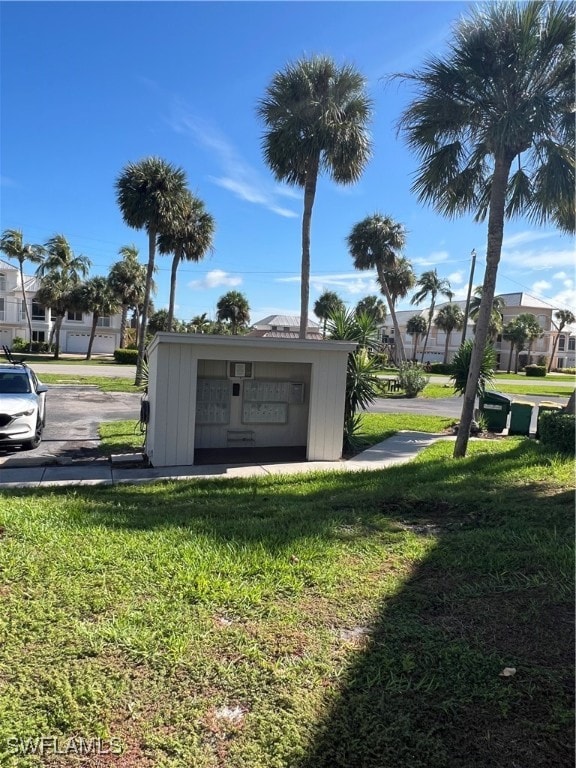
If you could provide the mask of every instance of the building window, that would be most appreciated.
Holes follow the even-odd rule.
[[[103,327],[107,328],[111,327],[111,320],[110,316],[101,316],[100,318],[99,316],[97,323],[97,327]]]
[[[32,320],[45,321],[46,317],[45,312],[45,308],[39,304],[39,303],[36,299],[32,299]]]
[[[565,343],[566,339],[564,335],[560,335],[559,337],[558,346],[558,350],[560,351],[564,351],[565,349]]]
[[[83,318],[83,313],[78,311],[68,311],[67,316],[68,321],[78,322],[82,322]]]
[[[20,298],[17,303],[18,307],[17,312],[18,320],[23,321],[27,320],[26,313],[26,309],[24,301]]]
[[[575,351],[576,349],[576,337],[570,337],[568,340],[568,350],[571,351]]]
[[[45,331],[41,331],[33,330],[32,333],[32,341],[42,343],[46,342]]]
[[[7,291],[6,276],[4,273],[0,273],[0,291]]]
[[[4,297],[0,297],[0,321],[4,321],[5,319],[5,299]]]
[[[559,357],[557,363],[557,368],[559,369],[564,368],[564,359],[563,357]]]

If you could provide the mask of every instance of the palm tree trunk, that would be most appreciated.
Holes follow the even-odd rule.
[[[86,357],[86,361],[91,359],[93,343],[95,335],[98,319],[99,316],[97,312],[93,312],[93,317],[90,337]]]
[[[487,339],[502,245],[504,226],[505,199],[509,173],[513,157],[509,155],[502,156],[496,155],[491,185],[487,242],[486,266],[479,310],[460,422],[453,454],[454,458],[465,457],[467,448],[471,424],[473,419],[477,386]]]
[[[310,267],[310,237],[312,212],[315,196],[319,166],[319,155],[309,160],[304,191],[304,208],[302,222],[302,250],[301,273],[301,308],[299,338],[305,339],[307,335],[309,295]]]
[[[427,330],[424,343],[423,349],[421,355],[421,363],[423,363],[424,359],[425,352],[427,347],[432,321],[435,305],[435,297],[432,297],[428,320]]]
[[[559,330],[553,340],[553,344],[551,353],[548,365],[547,372],[550,372],[552,368],[554,357],[556,353],[556,349],[558,342],[559,334]]]
[[[172,327],[174,312],[175,296],[177,277],[177,271],[179,263],[181,259],[181,254],[179,250],[174,256],[172,261],[171,274],[169,304],[167,316],[167,328],[164,330],[171,331]]]
[[[138,343],[138,350],[135,380],[135,385],[140,386],[142,382],[143,373],[143,366],[147,324],[148,318],[148,312],[154,268],[156,241],[156,229],[150,228],[148,234],[149,252],[145,288],[145,293],[143,305],[140,331],[140,335]]]
[[[396,362],[398,365],[406,360],[405,350],[395,311],[394,303],[391,296],[386,279],[385,273],[383,268],[378,262],[377,267],[378,279],[385,296],[387,302],[395,333],[395,343],[397,354],[397,358]]]
[[[121,311],[120,332],[120,337],[119,348],[124,349],[126,342],[126,329],[127,321],[128,305],[124,304],[123,303]]]
[[[23,265],[23,261],[19,261],[20,273],[21,285],[23,304],[25,311],[29,335],[29,346],[28,348],[31,353],[32,350],[32,326],[30,314],[26,298],[26,294],[24,282]]]
[[[512,360],[514,347],[514,343],[515,342],[511,341],[509,358],[507,370],[507,374],[511,372]]]
[[[62,315],[57,315],[55,320],[54,329],[54,359],[59,359],[60,351],[60,331],[64,316]]]
[[[445,343],[444,356],[443,363],[447,365],[448,351],[449,341],[451,333],[446,332],[446,339]]]
[[[413,360],[416,361],[417,352],[418,336],[419,335],[415,335],[414,339],[413,356]]]

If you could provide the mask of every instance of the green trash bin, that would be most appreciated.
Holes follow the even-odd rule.
[[[545,401],[541,401],[538,407],[537,428],[536,435],[536,439],[539,439],[540,435],[540,419],[541,415],[545,412],[556,411],[562,411],[564,410],[563,406],[557,403]]]
[[[511,398],[505,394],[493,391],[486,390],[483,396],[480,400],[480,411],[486,422],[486,426],[490,431],[501,432],[506,428],[509,413],[511,406]]]
[[[511,412],[509,430],[509,435],[529,435],[534,406],[534,403],[517,401],[512,401],[511,406]]]

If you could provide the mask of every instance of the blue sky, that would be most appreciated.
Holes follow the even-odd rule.
[[[147,261],[146,233],[126,227],[115,200],[114,183],[125,164],[155,154],[186,170],[191,191],[200,197],[216,221],[215,252],[198,264],[183,263],[179,271],[176,315],[184,321],[204,311],[214,318],[217,299],[229,290],[240,290],[248,297],[253,322],[275,312],[299,314],[302,191],[277,184],[264,162],[261,149],[262,128],[255,109],[274,73],[295,59],[312,54],[329,54],[339,63],[352,63],[366,78],[375,113],[370,127],[374,145],[373,157],[359,184],[341,188],[325,178],[319,182],[312,222],[311,267],[311,305],[324,290],[335,290],[349,306],[378,289],[371,274],[354,271],[345,240],[354,224],[377,210],[404,224],[408,232],[406,252],[417,273],[434,268],[451,282],[457,298],[465,298],[472,248],[478,252],[475,284],[482,282],[487,229],[467,216],[449,221],[418,203],[410,188],[417,162],[396,132],[397,121],[411,94],[407,86],[386,79],[391,73],[415,70],[429,53],[440,54],[449,39],[451,26],[470,6],[457,2],[405,2],[1,2],[0,164],[1,172],[0,229],[21,228],[26,242],[43,242],[57,232],[66,235],[74,251],[92,259],[91,275],[106,274],[121,246],[134,243]],[[523,291],[536,295],[558,308],[576,307],[573,239],[520,219],[508,222],[497,288],[502,293]],[[156,308],[167,306],[170,259],[158,256]]]

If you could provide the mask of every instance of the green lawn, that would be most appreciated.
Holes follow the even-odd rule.
[[[549,396],[556,396],[568,398],[572,390],[564,386],[558,385],[554,382],[548,382],[531,386],[528,384],[509,384],[501,384],[496,380],[490,389],[507,394],[521,395],[525,397],[538,396],[542,397]],[[456,396],[453,387],[449,384],[437,384],[433,383],[428,384],[419,397],[432,398],[442,398]]]
[[[114,740],[124,751],[122,758],[104,757],[101,764],[148,768],[473,768],[514,765],[563,768],[573,765],[573,461],[552,455],[532,440],[516,439],[471,442],[468,459],[453,462],[450,443],[436,443],[411,464],[377,472],[312,474],[294,477],[185,482],[98,488],[84,487],[5,491],[0,499],[0,627],[0,764],[9,768],[78,765],[77,757],[32,756],[19,740],[49,737]]]
[[[71,384],[92,386],[96,386],[103,391],[132,392],[142,392],[142,387],[135,387],[133,378],[76,375],[67,372],[62,374],[53,374],[43,373],[38,375],[42,382],[47,385],[62,384]]]

